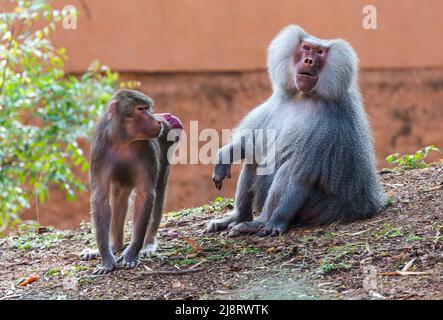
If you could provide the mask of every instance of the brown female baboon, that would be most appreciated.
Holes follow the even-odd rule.
[[[136,91],[130,90],[120,90],[111,99],[107,112],[101,119],[95,132],[91,148],[91,163],[90,174],[92,219],[95,227],[98,250],[86,250],[82,252],[82,259],[88,260],[101,255],[102,263],[95,269],[94,274],[105,274],[117,268],[117,262],[121,262],[121,266],[126,269],[137,266],[140,252],[155,250],[155,239],[162,213],[166,186],[169,172],[169,163],[167,157],[168,150],[178,139],[182,124],[178,118],[169,114],[152,114],[153,101],[148,97]],[[123,249],[123,233],[125,217],[128,210],[128,199],[133,192],[133,228],[131,241],[118,260],[113,255]],[[168,141],[168,134],[173,129],[178,129],[176,136]]]

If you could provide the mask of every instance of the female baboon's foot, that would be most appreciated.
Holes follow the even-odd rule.
[[[251,219],[244,218],[238,214],[234,212],[224,218],[212,220],[206,225],[205,232],[216,232],[221,231],[227,229],[229,229],[242,222],[250,220]]]
[[[100,257],[100,255],[99,250],[95,249],[91,249],[87,248],[88,249],[84,249],[80,254],[81,260],[85,260],[84,261],[95,259]],[[124,246],[122,244],[121,246],[114,248],[114,246],[112,247],[112,251],[114,254],[114,255],[118,253],[123,250]]]
[[[290,226],[286,223],[280,223],[268,222],[264,227],[259,230],[258,235],[258,236],[262,237],[273,236],[278,236],[283,234],[287,232]]]
[[[240,223],[232,227],[228,235],[230,237],[234,237],[238,236],[242,234],[255,234],[262,228],[264,224],[260,221],[259,220],[255,220],[253,221]]]
[[[102,261],[101,265],[97,266],[93,272],[93,275],[104,275],[109,273],[113,271],[117,268],[118,264],[114,257],[113,259],[110,260],[106,262],[104,261]]]
[[[121,268],[126,269],[131,269],[137,267],[139,264],[139,253],[136,253],[128,247],[123,253],[121,257],[117,260],[120,264]]]
[[[156,238],[154,238],[153,242],[149,243],[146,243],[143,248],[140,252],[140,257],[147,257],[149,256],[157,250],[158,246],[158,242]]]
[[[85,261],[95,259],[100,257],[100,254],[98,250],[91,249],[87,248],[88,249],[84,249],[80,254],[80,258]]]

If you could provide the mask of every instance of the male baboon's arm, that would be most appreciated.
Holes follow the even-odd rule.
[[[217,160],[213,175],[213,180],[217,189],[221,190],[223,178],[231,178],[230,170],[233,162],[247,158],[251,158],[253,164],[254,163],[255,149],[255,130],[265,127],[266,120],[268,116],[268,103],[264,103],[253,110],[243,119],[232,139],[232,142],[219,149]]]

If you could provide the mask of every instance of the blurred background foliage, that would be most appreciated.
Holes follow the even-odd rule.
[[[76,76],[65,75],[63,69],[67,54],[63,48],[54,48],[49,38],[50,34],[70,12],[53,10],[48,0],[12,0],[16,6],[14,12],[0,13],[0,212],[0,234],[20,220],[18,213],[25,208],[29,208],[33,201],[44,202],[50,184],[55,184],[66,191],[68,199],[73,199],[76,191],[83,191],[85,186],[74,173],[78,169],[84,171],[88,169],[88,161],[78,143],[78,139],[89,135],[94,125],[94,121],[103,110],[108,100],[117,86],[118,74],[94,61],[85,74]]]

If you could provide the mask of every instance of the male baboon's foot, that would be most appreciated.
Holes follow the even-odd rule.
[[[237,222],[239,221],[235,220],[233,221],[228,225],[227,230],[230,230],[237,225],[243,222]]]
[[[158,246],[158,242],[155,238],[154,241],[152,243],[148,243],[144,245],[143,249],[140,251],[140,255],[139,256],[144,258],[149,256],[157,250]]]
[[[258,236],[262,237],[273,236],[278,236],[283,234],[287,232],[289,228],[288,224],[284,223],[276,223],[268,222],[267,224],[258,231]]]
[[[236,220],[236,215],[233,214],[223,218],[219,219],[211,220],[207,225],[204,231],[208,233],[212,232],[216,232],[221,231],[227,229],[230,224]]]
[[[93,275],[104,275],[109,273],[113,271],[117,268],[118,265],[116,260],[114,259],[108,262],[102,262],[101,265],[97,266],[93,272]]]
[[[238,236],[242,234],[256,234],[264,224],[260,221],[255,220],[253,221],[240,223],[234,226],[233,226],[228,235],[230,237],[234,237]]]
[[[84,249],[80,254],[80,258],[85,261],[95,259],[100,257],[100,254],[98,250],[91,249],[87,248],[88,249]]]
[[[131,269],[137,267],[139,264],[139,254],[137,254],[128,249],[130,248],[128,247],[129,248],[125,250],[122,255],[118,260],[118,261],[120,264],[121,268],[126,269]]]
[[[251,218],[245,217],[234,212],[223,218],[212,220],[208,223],[204,231],[208,233],[212,232],[216,232],[221,231],[228,229],[229,230],[235,226],[243,222],[252,220],[252,216],[251,214]]]

